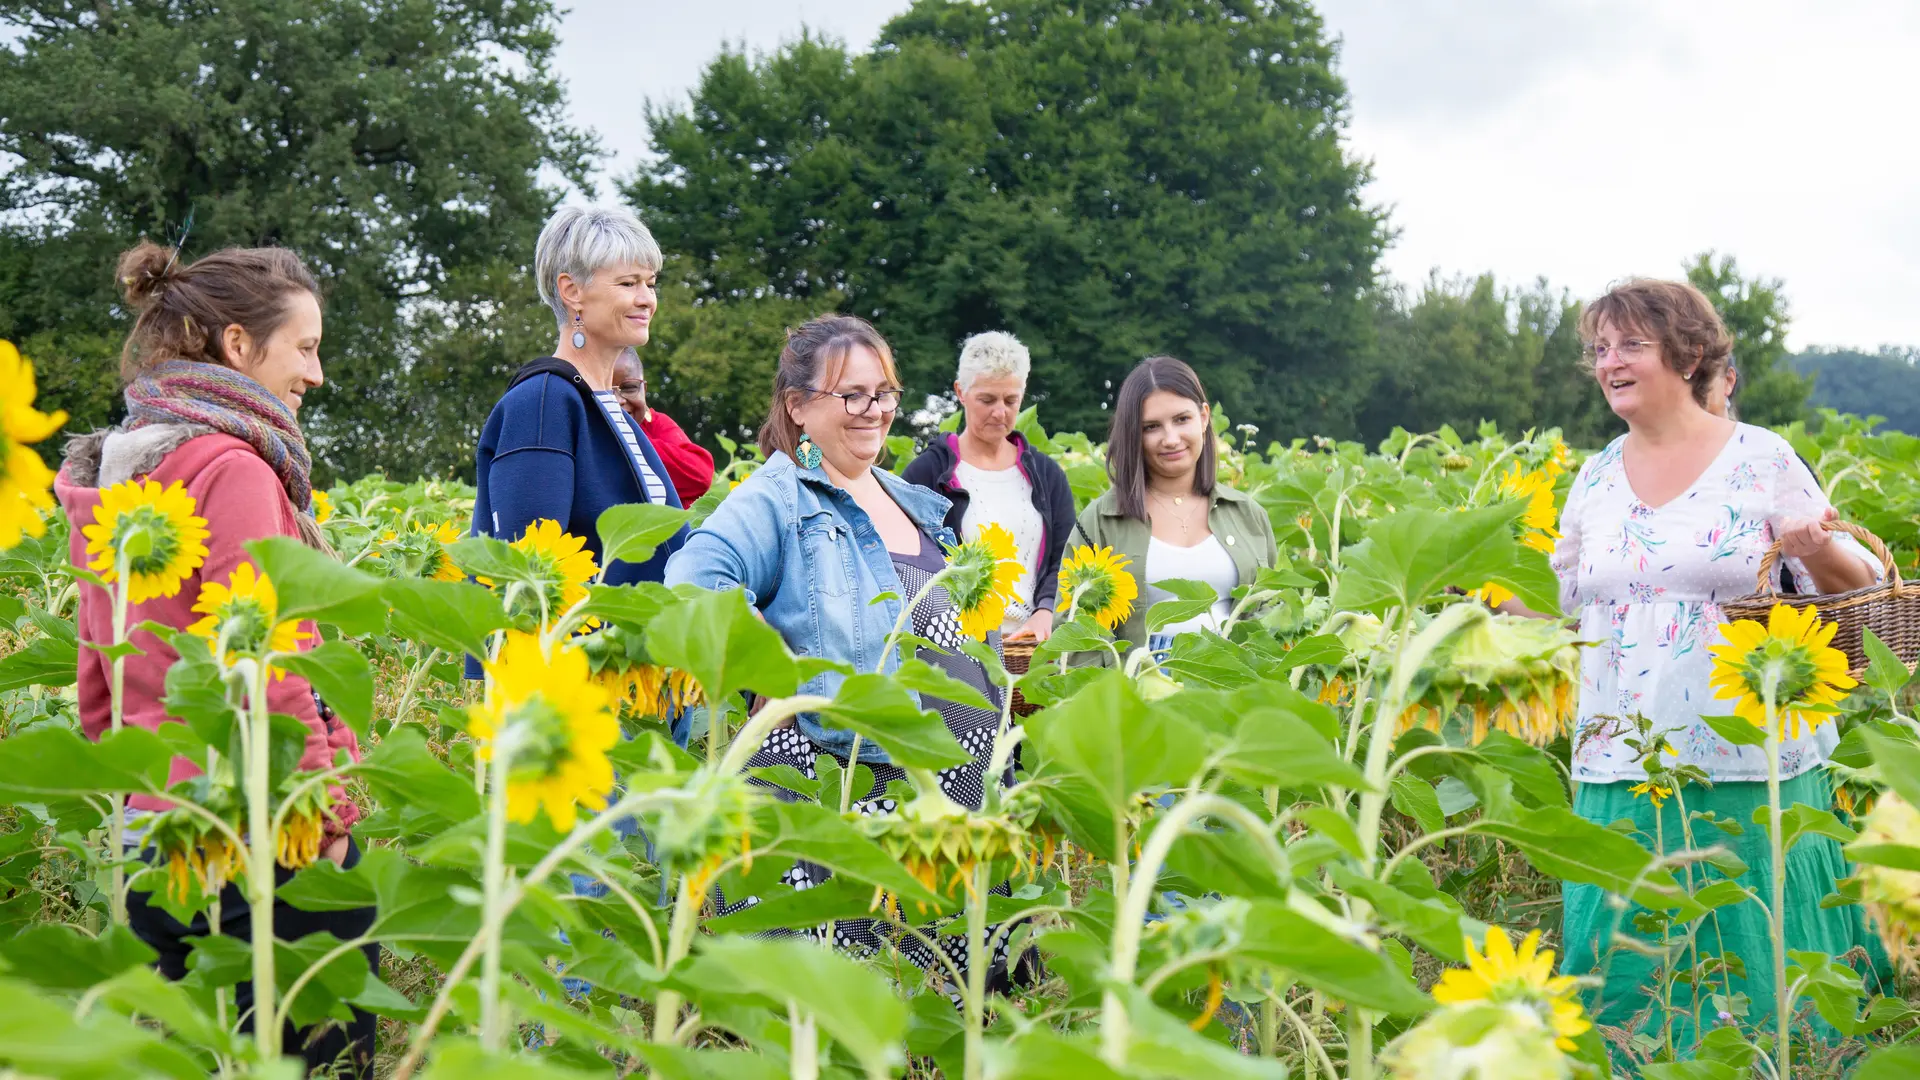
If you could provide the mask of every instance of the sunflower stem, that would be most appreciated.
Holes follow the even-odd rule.
[[[983,862],[974,866],[966,908],[968,961],[965,1007],[965,1043],[964,1080],[981,1080],[984,1076],[984,1013],[988,959],[986,947],[988,865]]]
[[[702,898],[696,895],[689,876],[684,874],[680,877],[675,906],[670,927],[664,971],[670,972],[688,954],[699,919]],[[654,1042],[667,1043],[671,1041],[682,1002],[679,992],[663,989],[655,999]]]
[[[117,735],[124,724],[124,658],[119,649],[127,640],[130,557],[125,550],[116,551],[116,574],[113,593],[113,644],[116,650],[111,669],[110,731]],[[110,814],[108,824],[108,856],[110,864],[110,914],[113,925],[127,925],[125,853],[125,795],[116,791],[110,797]]]
[[[1790,1076],[1790,1025],[1791,1003],[1787,994],[1785,973],[1784,880],[1785,876],[1780,788],[1780,768],[1781,720],[1776,701],[1779,673],[1777,665],[1769,665],[1763,679],[1763,692],[1767,723],[1765,750],[1768,768],[1769,830],[1771,884],[1770,929],[1772,938],[1777,1034],[1777,1074],[1784,1079]]]
[[[789,999],[787,1006],[791,1036],[790,1073],[791,1080],[817,1080],[819,1074],[818,1051],[818,1031],[813,1015],[803,1010],[798,1001]]]
[[[505,890],[505,836],[507,821],[507,783],[514,740],[510,728],[494,741],[489,763],[490,781],[487,792],[487,835],[483,869],[483,949],[480,981],[481,1033],[482,1046],[489,1052],[499,1052],[504,1041],[505,1019],[501,998],[502,934],[504,919],[498,912]]]
[[[273,918],[275,899],[275,835],[272,825],[274,807],[270,790],[271,750],[271,717],[268,704],[269,667],[259,660],[245,659],[236,663],[252,665],[246,673],[249,719],[245,784],[248,806],[248,857],[247,890],[250,916],[254,1035],[260,1059],[264,1064],[279,1059],[281,1028],[276,1022],[275,940]]]

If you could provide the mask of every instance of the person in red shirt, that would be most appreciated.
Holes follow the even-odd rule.
[[[652,409],[647,402],[644,370],[635,350],[627,348],[617,359],[613,374],[614,388],[628,414],[639,424],[661,459],[683,506],[690,506],[710,489],[714,477],[713,457],[708,451],[691,441],[675,421],[662,412]]]

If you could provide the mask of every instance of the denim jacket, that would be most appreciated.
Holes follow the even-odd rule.
[[[886,547],[868,515],[819,468],[806,469],[778,451],[728,496],[667,562],[667,585],[691,584],[710,589],[740,588],[795,654],[836,659],[864,673],[876,669],[886,639],[907,601]],[[954,535],[942,524],[950,502],[943,496],[876,468],[873,473],[910,520],[932,538],[951,545]],[[826,729],[814,714],[801,714],[797,724],[816,746],[845,755],[851,750],[852,731]],[[845,676],[827,671],[802,685],[799,692],[832,697]],[[881,748],[863,741],[859,761],[877,764],[889,760]],[[897,648],[888,658],[885,671],[897,670],[900,658]],[[885,592],[895,596],[877,604],[872,601]]]

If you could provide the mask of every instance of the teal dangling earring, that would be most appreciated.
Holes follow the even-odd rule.
[[[574,329],[571,338],[571,344],[576,349],[584,349],[587,342],[583,327],[580,313],[576,312],[573,319]]]
[[[809,435],[803,433],[800,441],[796,449],[795,457],[799,464],[808,469],[814,469],[820,466],[822,459],[822,453],[818,446],[812,442]]]

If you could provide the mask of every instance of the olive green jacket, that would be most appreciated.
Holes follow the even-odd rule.
[[[1115,554],[1131,560],[1127,570],[1134,576],[1140,594],[1128,619],[1117,628],[1116,637],[1131,642],[1134,647],[1146,645],[1146,585],[1150,527],[1147,522],[1122,516],[1117,495],[1110,489],[1091,502],[1079,516],[1067,549],[1069,556],[1082,545],[1113,548]],[[1207,520],[1212,535],[1219,537],[1237,567],[1239,585],[1250,584],[1259,568],[1275,566],[1278,556],[1274,532],[1266,510],[1249,495],[1224,484],[1215,484]]]

